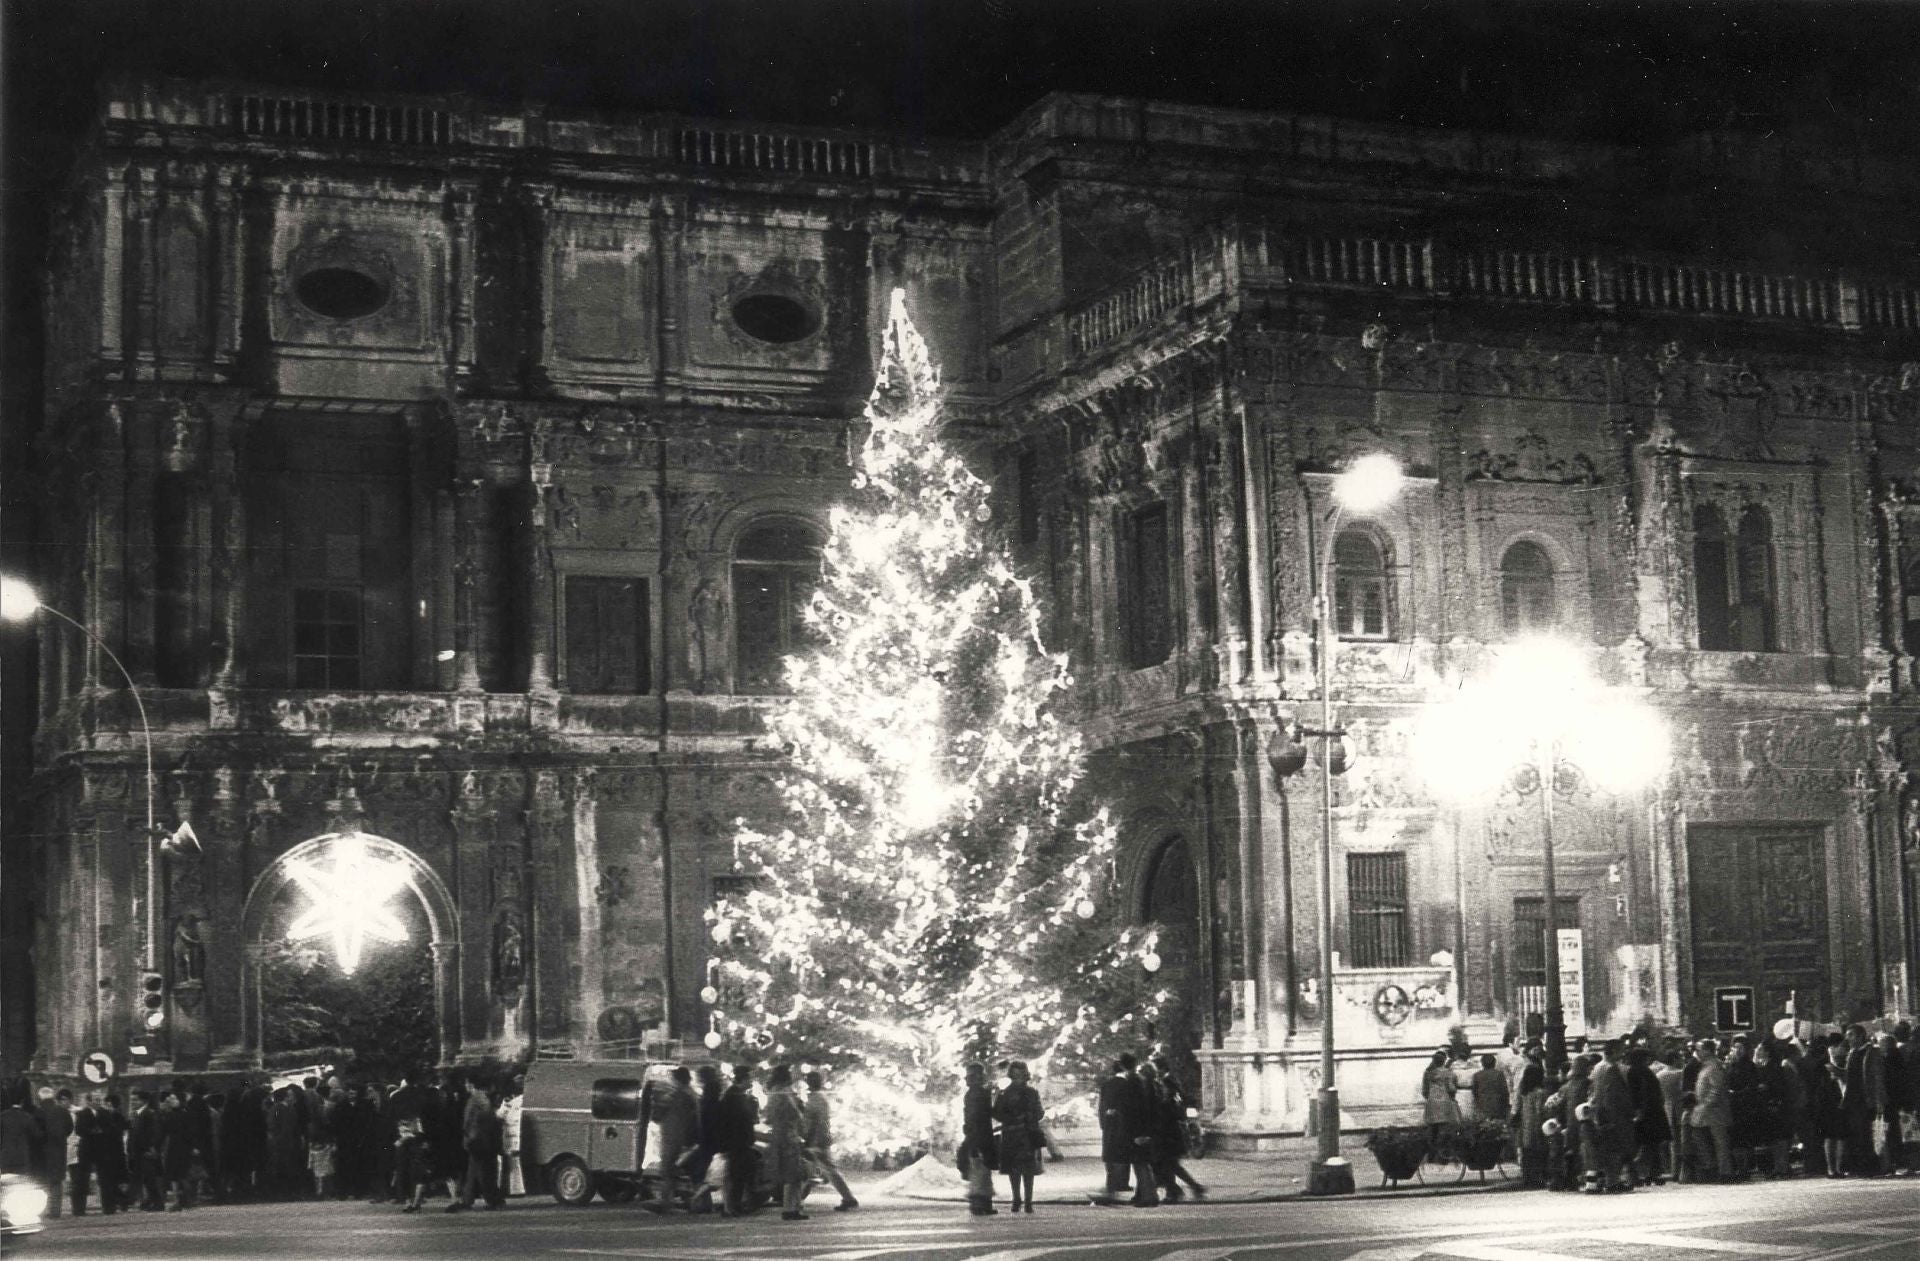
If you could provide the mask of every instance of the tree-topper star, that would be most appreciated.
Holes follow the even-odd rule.
[[[409,873],[402,864],[375,858],[365,844],[343,838],[327,850],[333,869],[325,871],[318,862],[295,861],[289,872],[312,902],[287,931],[288,940],[297,941],[331,935],[340,969],[349,976],[355,972],[368,939],[397,943],[408,940],[407,929],[387,904],[392,895],[408,883]]]

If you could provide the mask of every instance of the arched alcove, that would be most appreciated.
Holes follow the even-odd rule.
[[[337,873],[344,855],[382,872],[392,898],[412,896],[428,930],[439,1063],[450,1063],[458,1052],[460,1036],[458,971],[459,953],[458,910],[444,882],[418,854],[397,842],[373,834],[348,832],[321,834],[291,847],[265,869],[250,888],[242,917],[242,938],[245,948],[241,980],[242,1039],[245,1053],[256,1066],[263,1059],[265,1039],[261,992],[261,963],[273,942],[269,937],[284,894],[305,873],[330,862]]]
[[[1156,978],[1169,996],[1159,1023],[1159,1039],[1166,1044],[1189,1090],[1197,1084],[1193,1053],[1202,1043],[1205,1032],[1206,988],[1200,953],[1198,876],[1185,838],[1174,834],[1162,840],[1149,859],[1138,889],[1138,913],[1140,921],[1161,927],[1157,951],[1162,962]]]

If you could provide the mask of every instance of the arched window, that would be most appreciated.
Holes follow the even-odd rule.
[[[1514,543],[1506,550],[1501,563],[1501,591],[1503,628],[1509,636],[1552,629],[1557,623],[1554,573],[1551,558],[1543,547],[1532,541],[1522,540]]]
[[[755,525],[742,536],[737,547],[732,577],[735,654],[735,692],[766,693],[784,690],[783,658],[806,647],[811,637],[802,615],[820,574],[820,543],[817,533],[805,523],[782,519]]]
[[[1701,504],[1693,514],[1695,580],[1699,647],[1704,650],[1766,652],[1779,650],[1771,521],[1764,507],[1748,506],[1741,515],[1737,532],[1731,535],[1718,507]]]
[[[1334,617],[1336,633],[1345,638],[1383,639],[1390,637],[1388,610],[1388,574],[1383,552],[1374,538],[1363,531],[1349,530],[1341,533],[1334,542]]]

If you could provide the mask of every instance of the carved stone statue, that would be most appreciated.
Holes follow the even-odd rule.
[[[205,971],[205,944],[201,926],[202,920],[198,913],[189,913],[176,921],[172,948],[174,985],[203,982]]]
[[[525,973],[523,937],[516,916],[504,915],[495,924],[493,945],[495,990],[502,996],[517,995],[523,986]]]

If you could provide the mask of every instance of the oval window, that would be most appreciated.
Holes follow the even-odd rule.
[[[304,273],[294,282],[295,295],[304,306],[323,316],[336,319],[357,319],[373,314],[387,304],[389,294],[386,285],[378,279],[358,270],[341,267],[323,267]]]
[[[782,294],[763,293],[746,296],[735,303],[732,309],[733,318],[741,329],[758,340],[780,344],[795,342],[812,335],[820,327],[820,319],[814,309],[799,300]]]

